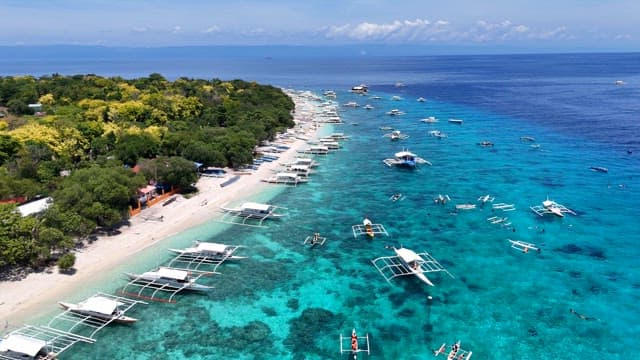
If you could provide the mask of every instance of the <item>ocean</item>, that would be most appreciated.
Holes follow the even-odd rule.
[[[137,59],[5,59],[0,62],[1,74],[69,74],[86,73],[131,78],[157,72],[172,80],[179,77],[242,79],[320,93],[328,88],[337,91],[337,103],[359,102],[360,108],[339,107],[344,124],[323,129],[327,133],[335,131],[351,136],[340,151],[318,158],[320,165],[309,183],[293,188],[276,188],[252,200],[267,201],[290,209],[287,220],[269,222],[267,228],[229,227],[214,221],[169,238],[114,272],[110,280],[95,288],[110,293],[125,285],[122,271],[143,271],[171,259],[166,247],[186,247],[197,239],[246,246],[238,251],[248,259],[222,265],[219,274],[205,281],[216,289],[203,295],[182,293],[175,304],[154,303],[136,308],[135,316],[141,320],[133,326],[112,326],[99,333],[97,343],[76,345],[61,356],[68,359],[348,359],[350,354],[340,354],[339,334],[349,337],[352,327],[369,336],[371,352],[358,354],[359,359],[425,359],[433,356],[433,349],[460,340],[463,349],[472,351],[475,359],[628,359],[640,350],[639,272],[640,210],[640,54],[554,54],[469,56],[317,58],[188,58],[172,57]],[[453,275],[429,273],[433,288],[409,276],[386,281],[375,268],[371,260],[392,254],[393,245],[429,253]],[[412,171],[388,167],[381,161],[406,148],[431,162]],[[390,236],[354,238],[351,228],[366,216],[385,226]],[[530,209],[549,197],[575,211],[564,218],[537,215]],[[327,238],[325,246],[310,248],[302,244],[305,237],[317,231]],[[521,252],[510,247],[508,238],[536,244],[541,251]],[[383,126],[401,130],[410,137],[395,143],[384,137]],[[352,85],[368,84],[369,97],[348,92]],[[493,207],[498,203],[513,204],[513,212]],[[475,210],[456,209],[455,204],[476,204]],[[440,194],[451,199],[444,205],[433,201]],[[482,205],[477,198],[488,194],[495,199]],[[394,107],[406,113],[400,116],[386,115]],[[434,129],[448,135],[442,139],[429,135]],[[393,203],[389,196],[401,192],[404,198]],[[77,300],[89,290],[82,289],[68,300]],[[430,115],[438,119],[437,123],[420,122]],[[608,173],[593,171],[591,167],[607,167]],[[452,118],[464,120],[461,125],[448,122]],[[479,146],[485,140],[494,146]]]

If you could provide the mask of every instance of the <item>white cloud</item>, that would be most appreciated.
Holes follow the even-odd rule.
[[[401,42],[409,43],[432,42],[475,42],[479,43],[524,40],[569,40],[575,38],[564,25],[553,29],[534,29],[524,24],[517,24],[507,19],[499,22],[490,22],[483,20],[479,20],[472,24],[453,24],[446,20],[431,21],[418,18],[414,20],[395,20],[391,22],[383,23],[363,22],[356,25],[347,24],[332,26],[325,29],[324,33],[326,37],[334,39],[344,39],[360,41]]]
[[[179,25],[177,25],[173,27],[172,32],[173,34],[177,34],[182,32],[182,27]]]
[[[135,33],[143,33],[148,31],[149,30],[145,27],[134,27],[131,31]]]
[[[202,31],[202,33],[207,34],[217,33],[221,31],[221,29],[216,25],[214,25]]]

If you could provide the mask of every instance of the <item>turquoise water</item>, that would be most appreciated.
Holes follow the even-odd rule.
[[[199,239],[247,246],[239,251],[250,258],[221,266],[219,275],[203,280],[216,288],[206,295],[184,293],[175,304],[150,304],[135,310],[140,321],[132,326],[113,326],[101,332],[95,345],[79,344],[63,355],[67,359],[316,359],[339,358],[339,334],[348,335],[352,327],[370,335],[372,359],[420,359],[432,356],[431,349],[461,339],[463,348],[473,351],[475,359],[601,359],[623,359],[638,350],[640,281],[637,260],[639,191],[636,184],[640,168],[624,153],[610,151],[598,144],[516,119],[460,105],[431,100],[422,104],[406,94],[403,101],[390,101],[393,92],[376,92],[384,99],[366,101],[377,107],[373,110],[351,109],[342,111],[346,124],[334,128],[351,136],[341,151],[319,158],[320,164],[310,183],[281,191],[270,202],[289,208],[290,216],[284,221],[270,222],[268,228],[231,227],[221,232],[219,223],[206,224],[164,242],[146,253],[144,261],[127,267],[143,270],[171,259],[164,247],[186,246]],[[376,270],[370,260],[393,253],[386,247],[399,244],[417,251],[427,251],[441,262],[456,278],[441,273],[429,275],[437,286],[429,287],[412,278],[397,278],[389,284]],[[411,171],[385,167],[382,160],[405,147],[434,163]],[[528,207],[539,204],[548,196],[577,212],[564,218],[538,217]],[[364,215],[385,226],[391,236],[354,239],[350,226],[361,223]],[[516,212],[493,211],[489,202],[482,208],[476,199],[488,193],[495,197],[494,202],[514,203]],[[539,244],[542,252],[521,253],[509,247],[508,238]],[[329,239],[324,246],[311,249],[302,245],[304,238],[317,230]],[[378,127],[385,125],[399,129],[411,136],[402,142],[391,142]],[[505,229],[486,220],[490,216],[508,216],[512,226]],[[366,98],[339,91],[339,102],[358,101],[363,105]],[[442,207],[432,201],[439,194],[448,194],[452,200]],[[444,131],[449,137],[439,140],[427,134],[432,128]],[[534,136],[541,147],[534,149],[519,136]],[[455,210],[454,204],[477,203],[475,210]],[[383,114],[396,107],[408,114],[394,118]],[[441,119],[436,125],[418,122],[428,115]],[[589,166],[608,166],[609,174],[590,171]],[[394,203],[388,196],[401,191],[406,198]],[[488,149],[476,144],[485,139],[496,144]],[[464,119],[464,125],[449,124],[448,118]],[[584,320],[569,312],[570,308],[592,319]]]

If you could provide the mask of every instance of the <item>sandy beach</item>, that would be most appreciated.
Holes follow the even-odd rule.
[[[43,306],[51,306],[66,297],[84,284],[93,280],[101,274],[118,266],[135,260],[135,255],[144,249],[157,245],[170,236],[211,220],[220,215],[219,207],[226,203],[238,203],[245,199],[249,199],[262,191],[268,186],[275,186],[261,181],[273,174],[274,170],[282,167],[282,163],[294,160],[300,154],[296,151],[306,146],[306,140],[295,139],[286,144],[291,148],[280,154],[279,160],[263,164],[250,175],[242,175],[239,180],[224,188],[220,187],[221,183],[233,175],[233,171],[229,169],[226,178],[201,177],[197,183],[198,193],[188,198],[178,195],[176,200],[166,206],[159,204],[144,210],[138,215],[129,220],[131,225],[120,228],[121,233],[113,236],[102,236],[76,253],[75,271],[74,275],[60,274],[55,268],[45,272],[32,273],[20,281],[4,281],[0,283],[0,332],[18,327],[39,314]],[[312,138],[316,136],[318,128],[313,120],[316,115],[317,105],[309,98],[292,95],[296,105],[295,119],[297,124],[294,130],[302,136]]]

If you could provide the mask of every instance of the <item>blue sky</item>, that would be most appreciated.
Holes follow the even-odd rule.
[[[434,45],[513,46],[536,48],[554,47],[632,50],[640,50],[640,0],[495,0],[491,1],[473,0],[342,0],[282,0],[268,1],[246,0],[179,0],[82,0],[0,0],[0,45],[35,45],[68,44],[119,46],[247,45],[335,45],[358,44]]]

